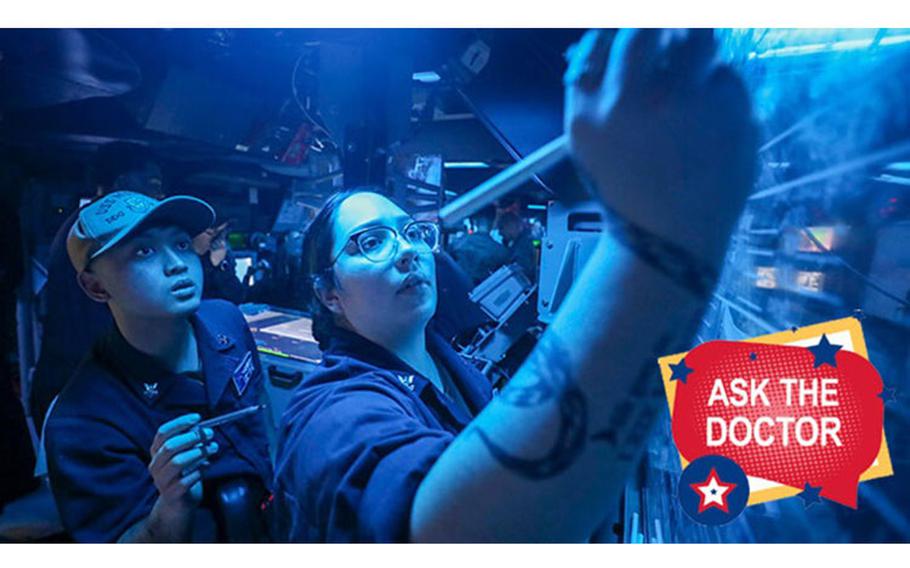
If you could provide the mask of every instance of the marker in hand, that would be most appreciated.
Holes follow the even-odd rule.
[[[198,424],[196,428],[212,428],[236,421],[249,415],[252,415],[266,407],[264,404],[260,404],[247,407],[242,409],[217,416],[203,421]]]

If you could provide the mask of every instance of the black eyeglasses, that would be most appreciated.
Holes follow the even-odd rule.
[[[329,266],[333,266],[350,242],[353,242],[364,257],[372,262],[379,263],[387,261],[398,253],[401,237],[419,253],[429,253],[438,251],[440,236],[440,230],[437,224],[424,221],[412,221],[403,227],[400,233],[395,229],[384,226],[372,227],[351,235],[345,245],[334,257]]]

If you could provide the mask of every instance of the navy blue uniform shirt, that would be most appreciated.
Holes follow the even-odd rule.
[[[252,336],[239,308],[223,300],[204,301],[190,319],[196,335],[204,381],[163,370],[154,359],[130,346],[116,328],[99,341],[63,391],[46,424],[45,435],[50,483],[64,527],[79,542],[115,542],[124,532],[150,513],[158,495],[148,468],[152,442],[160,425],[181,415],[196,412],[207,418],[259,403],[262,390],[262,371]],[[210,458],[211,465],[202,470],[204,501],[194,520],[193,539],[205,541],[215,539],[214,519],[207,500],[215,484],[228,478],[247,477],[260,481],[266,491],[270,489],[272,476],[263,412],[213,429],[220,450]]]
[[[455,437],[491,399],[490,381],[468,364],[434,331],[427,332],[427,350],[448,370],[468,406],[469,413],[433,386],[428,380],[389,351],[352,332],[341,329],[325,351],[322,364],[299,385],[283,416],[276,462],[276,504],[284,538],[298,542],[407,542],[411,508],[416,491],[427,472]]]

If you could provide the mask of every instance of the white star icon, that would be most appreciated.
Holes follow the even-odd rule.
[[[715,507],[725,512],[729,512],[728,509],[727,497],[729,492],[736,487],[736,484],[722,482],[717,474],[715,469],[712,468],[707,479],[701,483],[690,484],[693,490],[701,494],[701,498],[698,512],[700,513],[709,508]]]

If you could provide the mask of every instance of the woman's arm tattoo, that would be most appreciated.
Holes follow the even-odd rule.
[[[535,407],[556,399],[559,410],[559,429],[555,442],[542,458],[530,459],[517,457],[495,442],[479,426],[474,429],[494,458],[505,468],[525,478],[539,480],[553,477],[563,472],[576,462],[585,450],[587,440],[604,443],[614,451],[618,460],[627,462],[635,459],[644,445],[663,400],[663,387],[659,380],[656,359],[660,356],[687,348],[696,330],[704,310],[704,306],[692,312],[684,325],[675,327],[661,335],[649,350],[654,356],[643,363],[637,371],[627,399],[618,403],[606,418],[606,427],[588,436],[589,425],[588,400],[571,375],[568,351],[552,333],[543,337],[528,362],[528,375],[535,379],[527,384],[513,384],[506,388],[498,398],[499,402],[522,408]]]
[[[524,408],[538,406],[556,398],[559,409],[559,428],[556,441],[543,457],[532,459],[520,458],[512,455],[494,441],[479,427],[474,429],[492,455],[501,465],[523,477],[536,480],[549,478],[557,475],[572,465],[583,452],[588,435],[588,409],[587,398],[577,386],[569,373],[568,352],[552,333],[543,337],[529,360],[529,375],[535,378],[529,385],[515,384],[505,388],[497,400],[510,405]]]

